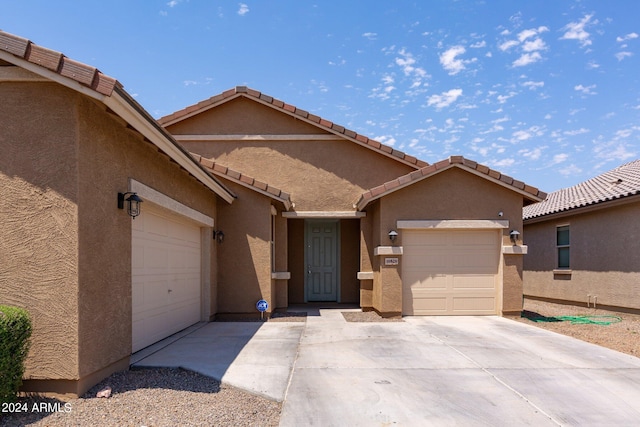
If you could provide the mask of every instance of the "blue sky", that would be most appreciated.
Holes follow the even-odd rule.
[[[573,185],[640,156],[640,4],[637,0],[613,1],[504,0],[414,1],[309,1],[101,0],[15,1],[0,0],[0,28],[89,64],[118,79],[154,117],[161,117],[238,85],[246,85],[432,163],[458,153],[549,192]]]

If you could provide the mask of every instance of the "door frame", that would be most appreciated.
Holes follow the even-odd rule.
[[[308,295],[309,284],[308,263],[308,258],[311,254],[309,240],[310,235],[309,230],[313,224],[326,223],[331,223],[335,224],[336,230],[335,236],[336,240],[335,263],[336,291],[336,302],[341,303],[341,266],[340,262],[341,256],[341,246],[340,219],[310,219],[308,218],[304,220],[304,263],[303,267],[304,275],[304,302],[309,304]]]

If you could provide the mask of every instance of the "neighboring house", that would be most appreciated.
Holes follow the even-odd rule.
[[[524,207],[524,229],[530,250],[525,260],[524,283],[524,294],[529,297],[594,307],[608,307],[620,310],[640,311],[640,159],[621,166],[572,187],[550,193],[545,201]]]
[[[475,314],[498,315],[522,310],[522,265],[526,247],[509,238],[512,231],[522,232],[522,207],[546,197],[537,189],[458,155],[432,165],[252,89],[238,87],[156,121],[116,81],[93,68],[8,33],[0,32],[0,243],[0,302],[28,308],[34,320],[33,344],[27,363],[25,390],[80,394],[114,371],[128,367],[130,354],[198,321],[252,315],[257,317],[256,302],[264,298],[269,304],[268,312],[294,304],[334,302],[355,304],[383,315]],[[134,192],[142,199],[139,216],[132,220],[118,204],[118,193]]]

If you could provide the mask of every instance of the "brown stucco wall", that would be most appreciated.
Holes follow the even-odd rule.
[[[615,205],[606,209],[601,209],[581,214],[559,217],[542,222],[525,224],[525,242],[529,248],[529,252],[524,261],[524,295],[558,300],[586,305],[589,299],[588,295],[596,296],[598,305],[640,310],[640,295],[637,285],[640,281],[640,274],[638,253],[640,253],[640,201],[629,199],[630,203]],[[570,264],[572,272],[570,275],[554,275],[553,271],[557,266],[556,237],[556,226],[570,224]]]
[[[386,246],[391,244],[388,237],[389,230],[396,229],[398,220],[431,220],[476,219],[509,220],[509,228],[503,230],[503,243],[509,245],[509,231],[513,228],[522,232],[522,195],[459,168],[452,168],[392,193],[380,199],[380,226],[373,229],[377,236],[377,241]],[[379,267],[375,265],[373,300],[374,308],[381,312],[400,312],[402,307],[401,256],[397,267]],[[503,282],[503,309],[521,310],[521,296],[522,282],[517,259],[522,255],[509,255],[509,261],[505,255]],[[398,229],[399,235],[394,245],[402,246],[402,231]],[[503,211],[503,217],[498,216],[499,211]]]
[[[271,234],[271,199],[266,196],[229,181],[224,181],[238,197],[232,205],[220,205],[218,209],[218,228],[225,232],[225,242],[218,246],[219,261],[218,292],[218,316],[227,316],[231,314],[251,314],[258,315],[255,302],[264,298],[269,304],[269,312],[275,305],[272,293],[270,240]]]
[[[343,210],[353,210],[353,204],[365,190],[410,172],[416,169],[349,141],[340,139],[324,141],[289,141],[285,140],[249,141],[183,142],[187,149],[208,158],[214,158],[220,163],[278,188],[290,194],[297,211],[316,210],[320,211]],[[238,99],[166,128],[175,135],[186,134],[290,135],[327,133],[316,127],[250,100]]]
[[[117,209],[116,196],[118,192],[127,191],[130,177],[198,211],[216,219],[216,198],[214,194],[196,181],[136,133],[128,130],[101,106],[87,98],[78,95],[79,165],[79,231],[80,239],[79,302],[80,376],[84,376],[131,354],[131,220],[125,212]],[[216,282],[212,276],[212,285]]]
[[[28,308],[33,318],[34,330],[25,378],[41,382],[27,381],[28,389],[80,394],[113,371],[127,367],[131,348],[131,221],[125,211],[117,209],[117,192],[127,191],[130,177],[215,219],[216,205],[215,195],[188,175],[136,133],[126,129],[123,121],[106,112],[103,106],[73,91],[52,83],[0,83],[0,113],[1,127],[0,186],[4,195],[0,199],[0,250],[4,266],[0,274],[0,301]],[[210,283],[215,287],[214,267]],[[215,250],[210,260],[215,266]]]
[[[78,131],[76,125],[76,106],[68,100],[71,92],[53,84],[13,83],[1,82],[0,87],[0,230],[0,302],[26,308],[32,317],[33,331],[31,348],[26,364],[25,378],[78,379],[78,273],[79,269],[78,252]]]

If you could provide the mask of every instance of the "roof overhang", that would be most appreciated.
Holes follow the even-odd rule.
[[[465,159],[461,156],[452,156],[450,158],[431,165],[374,188],[362,194],[355,206],[357,210],[362,211],[372,202],[394,192],[453,168],[458,168],[468,172],[522,195],[524,199],[533,202],[538,202],[544,200],[546,194],[537,189],[491,169],[485,166],[479,165],[475,162]]]
[[[214,178],[198,163],[194,160],[182,146],[163,128],[116,82],[110,95],[106,95],[82,84],[78,81],[60,74],[42,66],[33,63],[0,49],[0,59],[24,69],[47,80],[60,84],[95,100],[103,104],[129,124],[134,129],[199,181],[224,200],[230,204],[234,199],[235,195]],[[21,77],[17,73],[13,80],[20,78],[27,79],[26,75]],[[30,82],[35,80],[31,77]]]
[[[601,201],[588,205],[574,207],[560,211],[551,213],[529,218],[523,218],[523,224],[526,225],[531,224],[564,218],[571,216],[598,211],[628,204],[640,202],[640,193],[632,195],[605,201]]]

